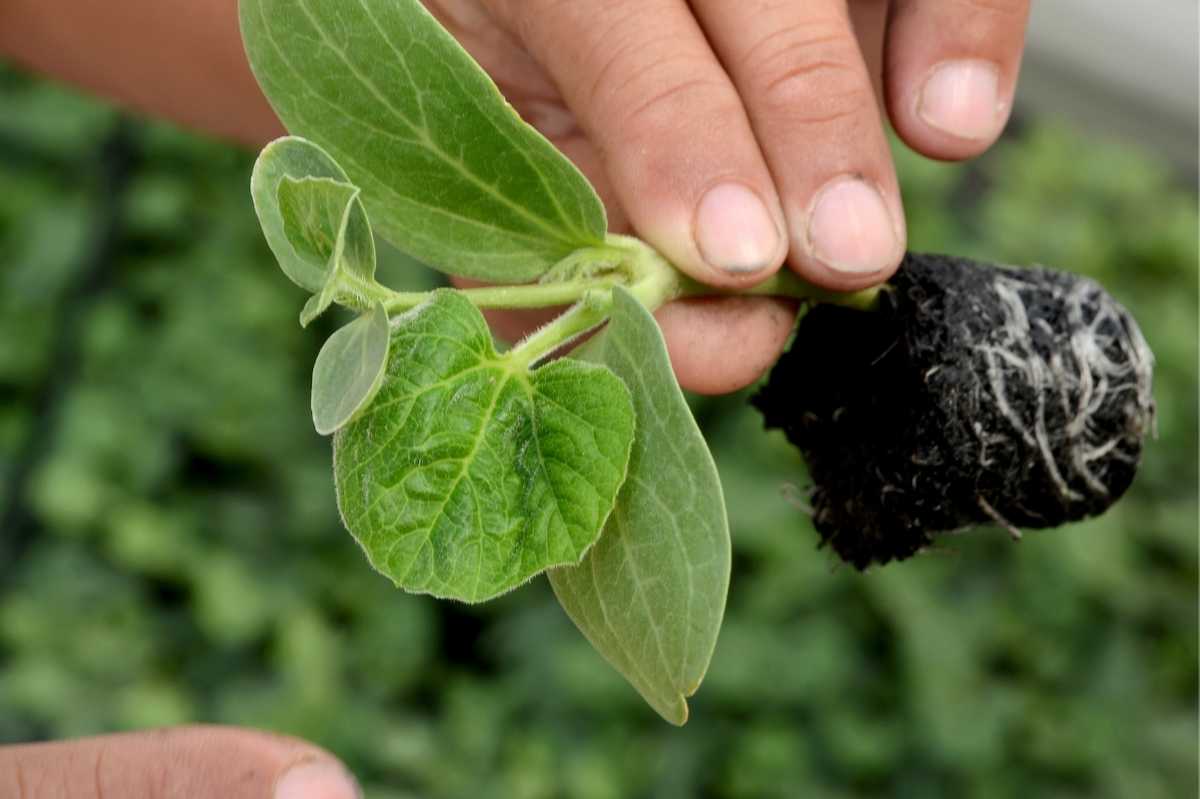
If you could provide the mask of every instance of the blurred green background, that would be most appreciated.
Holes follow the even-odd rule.
[[[1193,174],[1174,172],[1152,157],[1026,118],[988,157],[969,167],[936,165],[899,153],[913,246],[1015,263],[1047,263],[1096,276],[1136,313],[1158,358],[1159,432],[1131,494],[1103,519],[1029,536],[1017,546],[995,530],[954,538],[933,554],[861,575],[835,565],[787,494],[804,483],[801,463],[779,434],[764,435],[743,395],[695,402],[727,487],[736,552],[729,610],[712,668],[682,731],[663,724],[573,630],[542,579],[496,603],[476,608],[404,595],[373,573],[335,515],[328,443],[313,432],[306,399],[312,360],[336,319],[302,332],[295,320],[304,297],[279,274],[258,232],[247,191],[251,156],[162,126],[125,120],[101,105],[0,70],[0,577],[0,743],[199,721],[254,725],[310,738],[345,758],[375,798],[973,796],[1183,797],[1197,795],[1197,209]],[[393,258],[391,284],[419,286],[434,280]]]

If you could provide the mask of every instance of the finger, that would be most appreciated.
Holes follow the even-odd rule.
[[[758,379],[777,359],[794,326],[795,306],[789,302],[757,297],[732,297],[681,301],[668,304],[656,312],[678,380],[683,388],[702,394],[723,394],[740,389]],[[593,182],[608,207],[610,225],[614,232],[630,232],[623,210],[611,195],[611,187],[599,166],[598,157],[587,141],[578,137],[551,138]],[[562,312],[562,308],[530,311],[484,311],[494,332],[502,339],[514,342]],[[465,288],[480,283],[455,277],[454,283]]]
[[[721,394],[739,390],[761,377],[779,357],[795,323],[795,306],[786,300],[760,297],[713,297],[672,302],[661,308],[655,314],[663,333],[672,365],[680,384],[684,389],[703,394]],[[494,332],[503,339],[515,341],[554,318],[563,309],[545,309],[536,311],[486,311],[485,315]],[[456,278],[457,285],[472,285]]]
[[[896,268],[904,251],[904,225],[896,178],[870,78],[857,44],[844,0],[777,0],[755,4],[755,13],[748,14],[742,4],[718,0],[692,0],[694,8],[744,100],[750,119],[780,192],[791,238],[790,265],[810,281],[835,289],[856,289],[884,280]]]
[[[997,139],[1008,119],[1017,80],[1029,10],[1029,0],[963,0],[951,3],[940,0],[898,0],[893,6],[887,31],[885,91],[890,116],[899,135],[914,149],[933,158],[961,159],[980,154]]]
[[[589,139],[596,145],[618,199],[638,233],[682,269],[702,281],[726,287],[744,286],[761,280],[781,264],[786,251],[783,218],[774,187],[739,98],[683,0],[507,0],[491,0],[497,11],[548,73]]]
[[[343,766],[328,753],[303,741],[245,729],[197,726],[95,737],[70,741],[0,747],[0,795],[34,799],[74,799],[78,797],[121,797],[125,799],[158,799],[162,797],[220,797],[224,799],[361,799],[361,792]]]
[[[850,0],[848,7],[854,32],[876,96],[877,104],[884,108],[883,83],[883,58],[886,27],[890,0]]]
[[[789,337],[795,322],[796,308],[794,303],[782,299],[763,297],[715,297],[681,300],[662,306],[655,315],[664,335],[673,368],[682,388],[702,394],[724,394],[743,388],[758,379],[778,358]]]

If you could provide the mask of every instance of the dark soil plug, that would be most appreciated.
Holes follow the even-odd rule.
[[[929,545],[934,535],[994,522],[1016,534],[1019,528],[1047,528],[1103,512],[1125,492],[1135,476],[1144,438],[1153,425],[1152,356],[1133,318],[1094,281],[1064,272],[987,266],[948,256],[909,254],[883,296],[878,312],[865,313],[828,305],[815,306],[802,318],[793,346],[776,364],[765,387],[751,402],[764,414],[766,427],[782,428],[805,457],[815,488],[812,499],[815,525],[825,543],[857,568],[907,557]]]

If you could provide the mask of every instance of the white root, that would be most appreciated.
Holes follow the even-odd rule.
[[[977,502],[980,507],[997,525],[1006,530],[1014,541],[1020,541],[1022,538],[1022,533],[1019,528],[1007,520],[989,503],[981,496],[977,498]]]
[[[1020,277],[1004,275],[997,277],[992,285],[1004,311],[1004,323],[992,342],[977,347],[984,361],[989,387],[997,409],[1029,446],[1037,451],[1048,476],[1061,496],[1072,502],[1083,498],[1071,485],[1073,476],[1097,496],[1107,496],[1108,490],[1094,464],[1106,456],[1132,459],[1115,450],[1131,433],[1140,438],[1146,431],[1139,426],[1153,421],[1151,386],[1153,356],[1140,332],[1114,300],[1095,283],[1084,278],[1065,286],[1032,286]],[[1044,356],[1038,352],[1023,291],[1047,291],[1062,305],[1070,333],[1069,348]],[[1130,394],[1128,413],[1138,421],[1139,429],[1123,431],[1104,441],[1093,422],[1094,415],[1118,394]],[[1047,429],[1047,398],[1054,398],[1068,422],[1062,430]],[[1032,418],[1024,419],[1013,398],[1027,390],[1036,401]],[[1066,456],[1061,463],[1055,457],[1051,439],[1062,437]],[[1011,532],[1016,528],[1001,519],[981,498],[982,509]],[[1051,337],[1056,334],[1048,322],[1040,318],[1033,322]]]
[[[806,490],[802,489],[794,484],[788,483],[781,486],[780,493],[784,500],[809,518],[815,518],[815,511],[811,501],[813,493],[815,489],[810,488]]]

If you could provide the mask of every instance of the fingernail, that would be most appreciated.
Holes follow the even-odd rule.
[[[780,231],[764,203],[750,188],[738,183],[723,183],[709,190],[700,201],[696,214],[695,238],[698,249],[706,262],[717,269],[737,273],[747,273],[767,268],[778,255],[781,241]]]
[[[340,764],[324,760],[302,762],[292,767],[277,781],[273,795],[275,799],[362,799],[362,793],[355,781]]]
[[[846,273],[862,274],[876,272],[891,266],[897,258],[897,235],[887,206],[879,191],[861,179],[845,177],[832,180],[818,194],[809,220],[808,241],[812,255],[833,270]]]
[[[974,140],[987,140],[995,136],[1003,119],[1003,106],[999,97],[999,71],[995,65],[986,61],[966,60],[948,62],[937,67],[927,79],[921,91],[917,113],[931,126],[959,138]]]

